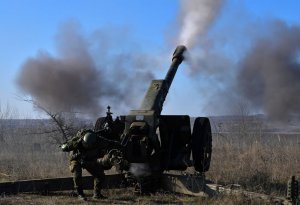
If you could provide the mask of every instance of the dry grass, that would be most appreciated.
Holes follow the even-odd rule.
[[[292,137],[283,135],[279,136],[264,135],[258,132],[252,133],[239,132],[234,134],[228,134],[224,135],[216,134],[213,137],[213,151],[211,168],[206,177],[217,183],[228,184],[240,184],[246,189],[263,193],[280,195],[284,195],[288,178],[292,175],[296,175],[300,176],[300,135]],[[66,155],[60,151],[57,145],[51,143],[49,134],[35,135],[29,133],[37,132],[43,129],[42,127],[32,128],[29,130],[22,127],[14,130],[8,129],[3,131],[5,138],[0,144],[0,181],[10,181],[20,179],[55,177],[70,176],[68,168],[68,161]],[[110,198],[101,202],[105,204],[198,204],[263,204],[263,202],[249,199],[241,196],[227,196],[205,199],[206,198],[185,197],[178,195],[163,193],[158,193],[152,196],[133,196],[132,190],[106,190],[106,194]],[[0,198],[0,205],[5,204],[80,204],[77,199],[69,196],[69,192],[46,197],[39,195],[22,194],[15,196],[6,196]],[[89,200],[88,204],[93,204],[98,202]]]
[[[246,198],[242,196],[222,196],[215,198],[209,198],[189,197],[181,195],[160,192],[152,195],[144,196],[138,196],[133,194],[133,190],[129,189],[117,189],[113,190],[105,190],[104,193],[109,198],[104,200],[95,200],[91,198],[92,194],[91,192],[87,192],[88,201],[81,201],[76,198],[78,197],[71,196],[70,192],[57,193],[53,193],[52,195],[45,196],[34,194],[23,194],[7,196],[2,196],[0,199],[0,205],[7,205],[20,204],[29,205],[33,204],[38,205],[54,205],[89,204],[133,204],[137,205],[160,204],[198,204],[217,205],[221,204],[226,205],[236,205],[240,204],[247,205],[253,205],[264,204],[264,202],[260,200],[256,199],[252,199]]]
[[[263,193],[274,193],[284,195],[288,178],[292,175],[300,175],[300,146],[294,138],[292,139],[282,136],[280,142],[276,136],[266,136],[259,138],[255,138],[244,140],[238,137],[227,136],[214,136],[213,154],[211,168],[207,175],[211,179],[216,182],[227,184],[240,184],[246,189]]]
[[[35,135],[19,134],[11,133],[16,135],[6,135],[5,142],[0,144],[0,160],[1,158],[0,165],[0,181],[13,180],[23,179],[42,178],[49,177],[66,176],[70,175],[67,169],[67,159],[66,154],[62,153],[59,149],[57,145],[50,143],[47,137],[42,135],[39,136]],[[33,144],[39,144],[41,148],[36,148],[38,147]]]

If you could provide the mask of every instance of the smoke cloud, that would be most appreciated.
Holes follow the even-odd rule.
[[[176,44],[185,44],[189,51],[186,57],[188,68],[188,75],[195,90],[200,92],[193,98],[201,100],[200,111],[210,115],[221,115],[228,114],[241,102],[250,106],[250,110],[259,113],[264,113],[276,120],[286,119],[291,116],[300,112],[300,29],[299,25],[288,25],[284,22],[277,20],[258,21],[252,17],[247,15],[240,3],[228,6],[223,0],[181,0],[177,23],[179,30],[176,37]],[[56,111],[74,111],[94,114],[98,116],[109,103],[115,112],[123,112],[131,108],[137,108],[149,83],[153,78],[153,68],[157,68],[161,62],[152,54],[144,52],[137,43],[132,40],[127,29],[121,28],[102,29],[94,32],[90,35],[84,34],[78,24],[72,22],[64,25],[60,28],[56,39],[57,57],[41,50],[35,57],[28,58],[22,66],[17,81],[22,90],[43,106]],[[224,19],[224,12],[227,19]]]
[[[60,28],[56,38],[56,46],[58,56],[52,56],[47,52],[41,51],[34,57],[28,58],[22,66],[17,79],[17,83],[25,94],[29,95],[42,106],[55,112],[67,111],[80,112],[85,114],[98,116],[104,114],[104,109],[108,104],[111,105],[114,111],[137,106],[141,98],[140,91],[145,90],[147,85],[145,82],[150,81],[153,77],[151,69],[156,66],[155,59],[138,49],[129,45],[124,45],[124,38],[128,38],[126,42],[131,42],[130,38],[126,35],[126,29],[121,29],[114,33],[119,33],[120,37],[103,30],[99,30],[95,32],[90,36],[83,34],[79,25],[73,21],[65,24]]]
[[[131,162],[129,171],[135,175],[133,176],[140,177],[145,177],[150,175],[151,173],[151,168],[150,170],[149,164],[145,163],[132,163]]]
[[[223,1],[221,0],[181,0],[181,10],[179,19],[180,27],[180,31],[178,43],[186,46],[191,49],[197,42],[200,36],[204,34],[208,29],[211,25],[214,20],[217,16],[221,7]]]
[[[300,42],[300,27],[296,26],[288,26],[282,22],[273,23],[270,35],[264,38],[257,39],[253,44],[252,47],[240,64],[240,69],[237,76],[237,80],[239,91],[252,106],[256,108],[264,111],[272,118],[278,120],[284,119],[288,116],[300,113],[300,66],[299,62]]]
[[[249,110],[258,113],[265,113],[271,118],[277,120],[285,120],[292,115],[300,114],[300,33],[298,25],[288,25],[283,21],[267,18],[263,21],[258,21],[252,17],[247,15],[243,9],[241,4],[227,6],[223,1],[195,1],[181,0],[181,12],[178,20],[179,31],[178,36],[179,42],[187,45],[189,52],[186,58],[189,68],[189,74],[195,89],[200,91],[198,97],[202,99],[203,103],[202,107],[208,114],[213,115],[220,114],[222,115],[234,112],[234,105],[237,109],[239,103],[247,104]],[[226,7],[227,19],[220,19],[222,10]],[[233,12],[229,8],[238,8],[240,12]],[[222,24],[217,23],[222,20]]]

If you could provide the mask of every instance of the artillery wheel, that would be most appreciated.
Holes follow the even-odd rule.
[[[197,171],[201,172],[205,172],[209,170],[211,158],[212,148],[212,138],[210,122],[208,118],[203,117],[199,117],[195,119],[192,136],[192,154],[194,162],[194,167]]]

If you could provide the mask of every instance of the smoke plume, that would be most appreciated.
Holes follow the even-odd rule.
[[[177,18],[179,30],[176,37],[176,44],[185,44],[189,51],[186,57],[189,75],[193,89],[200,92],[194,98],[202,102],[199,106],[205,114],[214,115],[222,115],[230,113],[234,106],[242,102],[250,106],[249,110],[266,114],[274,119],[285,119],[292,115],[300,113],[300,30],[299,25],[288,25],[284,22],[270,19],[258,21],[252,17],[245,14],[240,4],[227,6],[222,0],[181,0],[181,7]],[[158,61],[153,54],[146,53],[141,50],[137,43],[130,38],[128,30],[112,28],[99,30],[87,35],[82,32],[77,24],[67,23],[59,31],[56,39],[57,57],[41,50],[35,57],[27,59],[22,66],[17,81],[23,91],[43,106],[55,111],[72,111],[88,113],[93,113],[98,116],[109,103],[116,112],[138,107],[150,80],[153,78],[153,68],[158,67]],[[227,19],[223,19],[225,14]]]
[[[199,90],[199,97],[203,101],[203,109],[211,115],[221,114],[222,115],[232,112],[234,106],[238,107],[238,104],[245,103],[250,106],[248,109],[257,113],[265,113],[271,118],[277,120],[284,120],[292,115],[300,113],[300,30],[299,25],[288,25],[284,22],[276,19],[268,18],[259,21],[248,15],[246,11],[243,11],[242,4],[232,4],[227,7],[222,0],[214,1],[206,0],[196,1],[181,0],[181,11],[178,24],[180,29],[178,35],[179,42],[187,45],[189,52],[186,58],[189,68],[189,73],[195,89]],[[223,7],[226,7],[226,19],[219,19],[225,16],[220,15]],[[216,24],[221,20],[223,24]]]
[[[56,38],[58,56],[52,56],[47,52],[41,51],[34,57],[28,58],[22,66],[17,79],[18,84],[24,93],[29,95],[42,106],[55,112],[67,111],[78,112],[99,116],[104,114],[103,110],[108,104],[111,105],[114,111],[119,111],[126,107],[136,106],[142,96],[139,95],[141,90],[145,90],[147,85],[146,82],[153,78],[150,68],[155,67],[155,61],[156,60],[139,50],[123,43],[126,36],[126,31],[122,31],[114,32],[120,34],[119,38],[109,32],[101,30],[96,31],[90,36],[83,34],[79,25],[73,22],[69,22],[61,27]]]
[[[134,174],[134,176],[138,177],[142,177],[149,176],[151,174],[151,170],[149,166],[149,164],[145,163],[131,163],[130,166],[130,172]]]
[[[222,0],[181,0],[181,11],[179,19],[180,21],[180,31],[178,43],[186,46],[191,49],[197,42],[200,36],[204,34],[208,29],[218,14],[222,4]]]
[[[245,57],[241,62],[239,71],[237,77],[239,92],[251,103],[253,107],[264,111],[272,118],[278,120],[286,118],[288,116],[295,114],[300,113],[300,66],[299,62],[300,42],[300,27],[296,26],[288,26],[282,22],[275,22],[272,26],[270,35],[264,38],[260,38],[255,41]]]

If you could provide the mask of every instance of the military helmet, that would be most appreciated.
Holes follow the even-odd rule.
[[[82,144],[85,149],[90,149],[94,147],[95,147],[97,140],[97,136],[93,131],[89,131],[85,133],[83,137]]]

